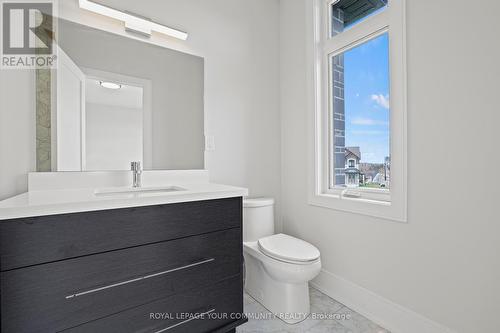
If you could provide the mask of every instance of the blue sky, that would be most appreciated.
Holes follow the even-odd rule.
[[[388,36],[385,34],[346,52],[344,58],[345,74],[345,100],[346,132],[346,146],[359,146],[361,150],[362,162],[377,163],[383,163],[390,150],[389,145],[389,70],[388,47]]]

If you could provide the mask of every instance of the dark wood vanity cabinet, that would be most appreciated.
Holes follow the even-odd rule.
[[[242,243],[242,198],[228,198],[213,200],[26,218],[0,221],[1,332],[191,332],[229,332],[246,321],[243,314]]]

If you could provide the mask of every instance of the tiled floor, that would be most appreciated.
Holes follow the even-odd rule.
[[[298,324],[292,325],[287,324],[279,319],[274,317],[261,305],[245,293],[245,302],[244,307],[245,312],[249,318],[249,322],[241,326],[237,330],[238,333],[301,333],[305,332],[316,333],[388,333],[388,331],[338,302],[315,289],[311,287],[310,291],[311,303],[311,315],[306,319]]]

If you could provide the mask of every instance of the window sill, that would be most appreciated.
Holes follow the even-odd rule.
[[[315,206],[341,211],[364,215],[399,222],[407,222],[406,214],[406,210],[401,208],[389,201],[374,200],[370,198],[355,198],[343,196],[335,191],[331,193],[319,193],[310,195],[309,200],[309,204]]]
[[[380,204],[390,204],[391,200],[390,190],[386,189],[358,187],[336,187],[328,189],[325,191],[324,195],[332,195],[340,199],[349,200],[360,200],[364,202],[370,202]]]

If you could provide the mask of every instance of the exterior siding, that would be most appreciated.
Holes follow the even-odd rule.
[[[342,55],[335,56],[332,60],[331,66],[333,81],[332,91],[333,95],[333,123],[334,147],[332,147],[334,159],[333,157],[335,172],[335,185],[345,185],[345,174],[343,170],[345,165],[345,113],[344,90],[344,56]],[[339,9],[332,9],[332,28],[331,26],[332,35],[335,35],[343,31],[344,27],[344,12]]]

